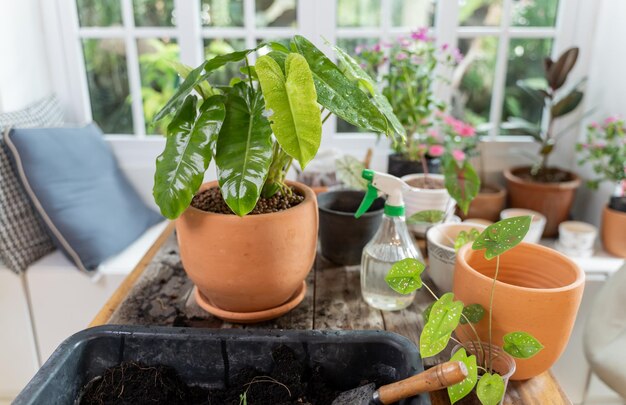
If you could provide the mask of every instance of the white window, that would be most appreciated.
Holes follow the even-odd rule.
[[[175,59],[192,66],[198,65],[206,57],[254,46],[263,39],[282,40],[297,33],[307,36],[321,47],[326,39],[352,52],[357,44],[370,44],[380,41],[393,41],[419,27],[429,26],[440,44],[459,47],[466,57],[454,73],[451,84],[437,89],[439,97],[449,102],[454,114],[486,129],[491,136],[499,135],[499,124],[510,117],[521,117],[537,123],[542,117],[542,105],[517,89],[514,83],[519,79],[542,76],[544,56],[553,56],[580,38],[575,27],[587,27],[591,25],[581,14],[582,0],[252,0],[57,0],[45,3],[44,15],[48,33],[59,32],[59,36],[50,35],[50,45],[60,56],[54,61],[64,67],[55,69],[55,90],[65,94],[64,101],[69,101],[75,120],[94,120],[109,134],[133,135],[140,138],[164,132],[151,124],[151,119],[180,82],[167,60]],[[370,134],[356,134],[346,123],[330,120],[325,126],[325,145],[345,145],[359,139],[371,144],[375,138]],[[229,66],[215,78],[225,84],[238,70],[237,66]]]

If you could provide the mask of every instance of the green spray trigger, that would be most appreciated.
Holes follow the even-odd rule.
[[[378,197],[378,190],[371,183],[368,183],[367,191],[364,198],[355,214],[355,218],[359,218],[370,208],[373,203]]]

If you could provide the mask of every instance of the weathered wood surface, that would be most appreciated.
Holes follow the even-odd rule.
[[[214,328],[315,329],[383,329],[403,335],[417,344],[423,321],[420,313],[433,301],[426,291],[419,291],[413,304],[403,311],[393,312],[380,311],[370,307],[360,298],[360,275],[358,266],[338,267],[318,256],[314,266],[307,279],[308,289],[304,300],[296,309],[277,319],[253,325],[239,325],[221,321],[199,308],[192,296],[193,285],[186,276],[179,258],[177,242],[170,227],[100,312],[90,326],[102,324],[126,324],[201,327]],[[525,382],[510,382],[504,405],[552,405],[571,404],[550,372],[545,373]],[[445,391],[431,393],[432,405],[448,405],[449,401]],[[444,359],[445,354],[438,358],[423,360],[426,368]]]

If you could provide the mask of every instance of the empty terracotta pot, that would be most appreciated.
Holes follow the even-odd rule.
[[[282,305],[299,289],[312,267],[316,253],[318,225],[318,213],[316,196],[311,189],[299,183],[286,182],[296,188],[305,198],[303,202],[292,208],[272,214],[248,215],[244,217],[206,212],[190,206],[176,221],[176,228],[182,262],[187,274],[204,296],[215,306],[228,311],[239,312],[262,311]],[[218,185],[216,181],[203,184],[201,191]]]
[[[536,211],[544,215],[547,219],[543,235],[545,237],[553,237],[557,235],[558,231],[558,225],[569,218],[569,214],[573,203],[576,191],[580,184],[580,178],[574,173],[568,171],[570,181],[555,183],[544,183],[525,180],[523,176],[530,172],[530,167],[517,167],[505,171],[504,176],[507,182],[507,186],[509,198],[509,206],[513,208],[524,208]]]
[[[538,375],[547,370],[555,363],[566,347],[576,318],[584,287],[584,274],[574,262],[562,254],[552,249],[539,245],[524,242],[500,256],[500,268],[493,301],[493,344],[502,346],[504,334],[517,331],[526,331],[543,343],[544,349],[530,359],[516,359],[516,372],[511,378],[515,380],[524,380]],[[489,261],[484,258],[484,251],[473,251],[470,245],[466,245],[458,252],[453,287],[454,296],[466,305],[479,303],[488,311],[492,285],[496,267],[496,258]],[[488,341],[488,315],[486,315],[476,327],[482,341]],[[465,327],[467,333],[457,334],[461,340],[474,339],[469,328]]]
[[[457,207],[457,213],[463,220],[469,218],[475,219],[473,218],[483,219],[494,222],[498,221],[500,213],[506,206],[506,200],[507,194],[505,189],[497,185],[484,185],[478,195],[474,198],[469,207],[467,215],[463,214],[463,212]]]
[[[603,212],[601,230],[602,240],[605,250],[610,253],[617,256],[626,258],[626,212],[615,210],[605,206]]]

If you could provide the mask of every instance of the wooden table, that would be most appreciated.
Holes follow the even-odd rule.
[[[253,325],[240,325],[224,322],[208,314],[199,308],[193,299],[191,293],[193,286],[185,274],[180,262],[173,224],[169,225],[134,270],[125,280],[93,320],[90,326],[109,324],[126,324],[159,325],[222,328],[307,329],[381,329],[401,334],[417,344],[423,323],[421,315],[424,308],[432,301],[431,297],[419,291],[413,304],[405,310],[396,312],[379,311],[370,307],[360,297],[360,275],[358,266],[338,267],[319,256],[307,280],[308,288],[304,300],[296,309],[277,319]],[[571,404],[551,373],[547,372],[524,382],[510,382],[504,404],[549,405]],[[446,392],[442,390],[431,394],[432,405],[449,404]],[[425,367],[432,366],[443,358],[424,359]]]

